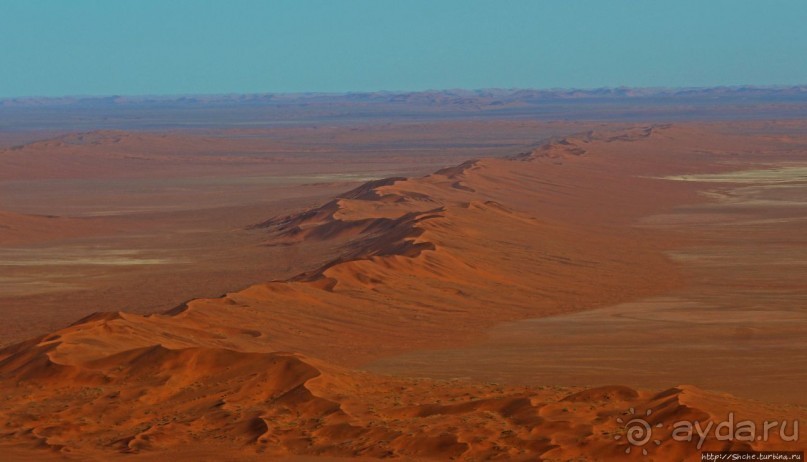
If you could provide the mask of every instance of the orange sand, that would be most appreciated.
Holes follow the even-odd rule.
[[[656,393],[617,386],[589,390],[498,385],[378,376],[352,369],[382,357],[420,349],[461,345],[473,341],[496,323],[574,312],[664,293],[683,284],[679,268],[661,252],[681,244],[683,237],[676,233],[633,226],[638,218],[699,199],[695,185],[656,179],[664,174],[725,171],[734,154],[700,153],[711,146],[749,148],[742,137],[683,127],[656,126],[617,132],[593,132],[552,141],[530,152],[508,158],[472,161],[420,178],[370,182],[314,209],[261,222],[269,246],[295,246],[302,242],[345,241],[337,259],[287,280],[259,284],[218,298],[193,300],[165,314],[143,316],[118,312],[96,314],[50,334],[0,350],[0,388],[6,397],[0,415],[7,423],[0,434],[0,447],[21,458],[54,455],[92,461],[136,454],[138,459],[218,460],[222,457],[318,456],[419,459],[608,460],[643,459],[639,450],[626,455],[616,419],[629,408],[652,411],[651,424],[661,423],[653,460],[700,460],[696,446],[669,440],[672,422],[682,419],[719,419],[729,410],[741,410],[748,419],[805,417],[804,410],[766,406],[682,385]],[[773,437],[771,441],[728,444],[710,438],[703,449],[799,447]]]

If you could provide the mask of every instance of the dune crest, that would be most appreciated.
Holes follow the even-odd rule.
[[[252,353],[197,347],[174,349],[156,345],[129,350],[74,366],[63,366],[51,361],[33,361],[16,366],[5,360],[0,365],[5,382],[14,380],[15,386],[5,386],[8,400],[18,404],[2,413],[9,423],[0,434],[0,445],[34,450],[46,460],[48,454],[80,458],[138,454],[160,458],[163,451],[204,447],[209,454],[251,455],[280,458],[290,455],[382,458],[483,460],[496,457],[517,460],[566,460],[584,457],[590,460],[641,460],[641,451],[625,456],[629,445],[623,438],[619,419],[652,411],[646,420],[655,427],[654,437],[661,442],[649,448],[661,460],[697,460],[697,442],[682,442],[671,439],[672,423],[683,420],[722,422],[722,409],[745,408],[744,418],[762,418],[765,414],[746,403],[683,385],[655,394],[618,386],[584,390],[553,388],[518,388],[454,381],[390,378],[344,369],[291,353]],[[727,443],[711,437],[704,440],[703,450],[752,449],[759,444]],[[764,447],[788,447],[779,440],[766,442]]]
[[[193,300],[164,314],[142,316],[120,312],[94,314],[56,332],[0,350],[0,387],[7,397],[0,414],[8,423],[0,435],[0,445],[36,447],[75,455],[137,453],[201,445],[221,450],[282,456],[292,454],[342,456],[534,460],[538,457],[570,459],[593,453],[604,460],[624,458],[626,445],[615,441],[618,417],[628,409],[653,409],[654,422],[669,426],[672,420],[713,418],[734,399],[683,386],[658,394],[621,387],[594,390],[523,388],[376,376],[351,369],[376,358],[421,348],[447,347],[471,341],[495,323],[589,309],[662,292],[679,284],[677,268],[660,252],[673,238],[634,228],[632,220],[659,198],[651,193],[639,200],[657,166],[644,160],[646,151],[675,128],[642,127],[620,133],[594,133],[552,141],[524,155],[506,159],[479,159],[416,179],[394,178],[367,183],[319,207],[255,225],[267,232],[266,245],[292,246],[304,241],[339,240],[343,252],[331,262],[289,279],[256,285],[217,298]],[[677,458],[694,457],[696,448],[667,439],[656,449]],[[618,212],[600,216],[578,207],[606,195]],[[689,194],[686,184],[669,186]],[[612,168],[615,155],[626,163]],[[627,146],[650,143],[633,152]],[[590,187],[595,177],[604,187]]]

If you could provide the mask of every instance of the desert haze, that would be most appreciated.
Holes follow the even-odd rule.
[[[701,460],[702,451],[801,451],[797,423],[807,421],[807,126],[801,88],[770,94],[716,89],[715,103],[694,117],[708,90],[681,94],[449,92],[232,100],[196,101],[63,100],[38,113],[36,100],[6,100],[0,108],[0,120],[12,121],[0,141],[0,461],[339,460]],[[726,439],[712,431],[684,442],[675,432],[681,422],[720,423],[752,422],[761,433],[765,421],[779,422],[771,433]],[[625,422],[640,416],[653,434],[640,445],[631,440]],[[247,109],[229,125],[215,122],[241,105]],[[245,122],[265,109],[274,119]],[[149,113],[164,114],[168,122],[137,117]]]

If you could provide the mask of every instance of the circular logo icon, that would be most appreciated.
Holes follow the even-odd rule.
[[[647,456],[648,452],[644,446],[652,440],[656,446],[660,445],[661,441],[657,439],[653,439],[653,429],[664,426],[660,423],[653,426],[646,420],[653,412],[649,408],[643,416],[638,416],[634,408],[630,408],[628,414],[631,418],[627,422],[621,417],[617,418],[617,422],[621,424],[624,431],[624,436],[628,443],[625,453],[630,453],[634,447],[642,447],[642,454]],[[622,440],[623,434],[619,433],[614,436],[614,440]]]

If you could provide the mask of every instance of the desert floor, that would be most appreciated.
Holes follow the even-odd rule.
[[[702,447],[671,439],[675,421],[722,421],[730,413],[749,420],[804,420],[807,415],[807,250],[807,122],[795,121],[648,124],[510,121],[498,120],[148,132],[109,131],[9,138],[0,154],[0,331],[1,449],[10,460],[165,460],[313,460],[395,458],[399,460],[698,460],[701,449],[802,449],[782,435],[744,441],[708,437]],[[632,408],[658,427],[646,456],[626,443],[621,420]]]

